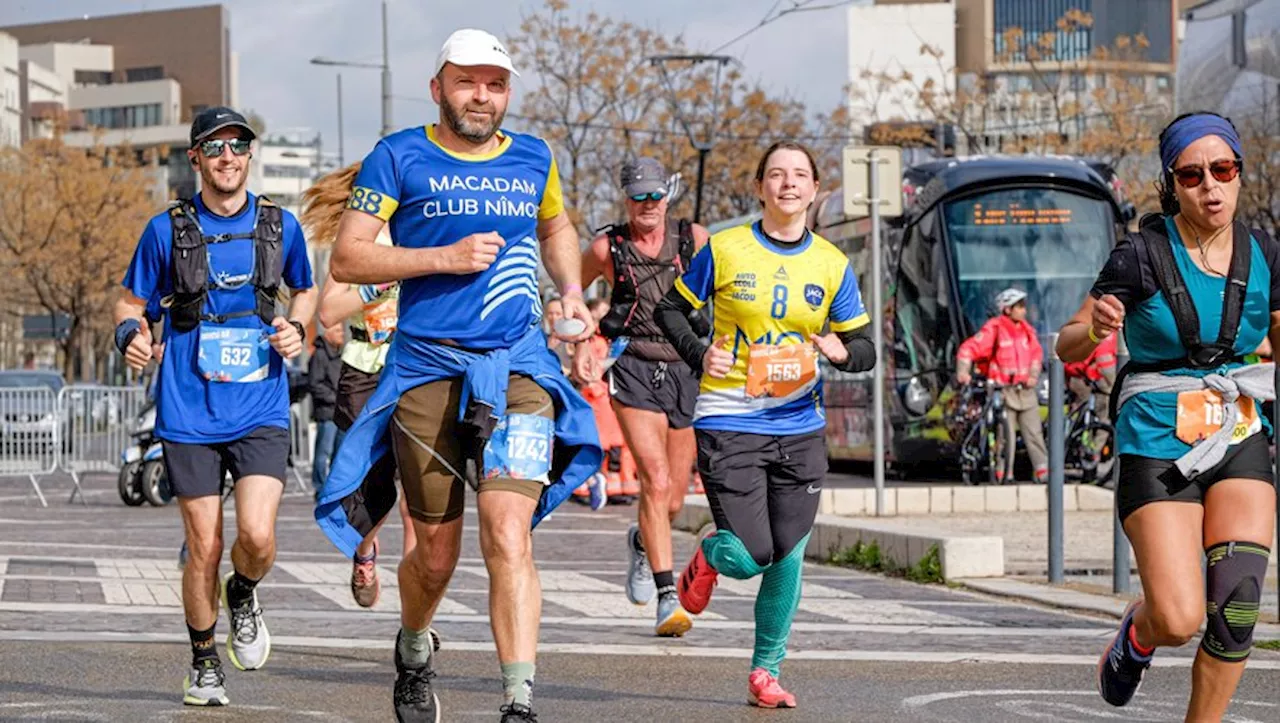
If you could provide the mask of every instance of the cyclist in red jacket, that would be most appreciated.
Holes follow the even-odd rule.
[[[1096,411],[1101,422],[1110,423],[1110,393],[1116,377],[1117,367],[1117,335],[1111,335],[1102,341],[1084,361],[1064,364],[1064,373],[1068,388],[1077,400],[1085,400],[1089,394],[1094,394],[1095,390],[1091,388],[1091,381],[1096,387]]]
[[[1005,422],[1011,449],[1019,428],[1032,463],[1036,482],[1045,482],[1048,476],[1048,458],[1041,419],[1037,387],[1043,360],[1043,351],[1034,328],[1027,322],[1026,291],[1010,287],[996,296],[996,305],[1001,313],[986,322],[978,333],[963,342],[958,349],[956,379],[962,386],[972,382],[971,372],[974,364],[986,366],[988,379],[1001,387],[1007,411]],[[997,471],[997,479],[1012,477],[1012,454],[1006,471]]]

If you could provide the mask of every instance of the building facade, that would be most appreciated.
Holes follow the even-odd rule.
[[[1280,136],[1280,0],[1208,0],[1183,15],[1185,37],[1182,44],[1177,79],[1179,111],[1210,110],[1229,116],[1238,124],[1252,124],[1271,129],[1274,135]]]

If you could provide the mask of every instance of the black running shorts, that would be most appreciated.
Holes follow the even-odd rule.
[[[665,362],[645,360],[630,354],[623,354],[608,371],[608,378],[611,397],[618,403],[627,407],[665,413],[670,427],[674,429],[683,429],[692,426],[695,405],[699,389],[699,379],[684,361]]]
[[[1274,484],[1272,464],[1267,436],[1262,433],[1256,433],[1244,441],[1229,448],[1224,458],[1219,464],[1200,475],[1194,482],[1186,479],[1177,469],[1173,460],[1157,459],[1124,453],[1119,459],[1120,466],[1117,490],[1117,504],[1121,520],[1148,503],[1162,501],[1176,501],[1202,503],[1209,487],[1221,480],[1237,478],[1260,480]]]
[[[226,472],[230,470],[233,481],[254,475],[271,477],[284,483],[290,451],[290,437],[287,429],[276,427],[262,426],[254,429],[239,439],[227,442],[208,444],[193,444],[162,441],[165,466],[171,487],[176,497],[189,498],[220,495]]]
[[[730,531],[741,540],[758,564],[765,565],[785,557],[800,540],[811,531],[819,506],[820,494],[828,467],[824,430],[801,434],[777,436],[697,429],[696,433],[699,471],[717,528]]]

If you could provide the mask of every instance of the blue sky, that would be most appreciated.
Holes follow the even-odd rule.
[[[303,126],[321,131],[327,149],[336,149],[335,69],[309,65],[308,60],[317,55],[374,62],[380,61],[380,10],[375,0],[223,0],[230,12],[232,47],[240,56],[240,99],[243,106],[259,111],[272,129]],[[814,109],[828,110],[839,103],[846,73],[845,24],[843,7],[784,16],[722,51],[740,59],[744,73],[779,94],[788,92]],[[522,13],[542,6],[539,0],[390,0],[390,46],[394,96],[428,99],[427,79],[439,46],[453,29],[468,26],[482,27],[502,37],[518,29]],[[759,22],[772,9],[788,8],[795,0],[597,0],[590,2],[570,0],[573,12],[592,10],[676,35],[682,33],[692,47],[706,51],[725,43]],[[0,26],[96,15],[104,15],[205,4],[181,0],[5,0],[0,3]],[[345,141],[348,162],[362,155],[375,143],[380,123],[380,82],[378,70],[343,70]],[[393,111],[394,125],[401,127],[436,119],[435,105],[396,98]],[[809,0],[813,5],[835,5],[839,0]],[[521,88],[517,81],[517,105]]]

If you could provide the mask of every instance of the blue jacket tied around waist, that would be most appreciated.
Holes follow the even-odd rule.
[[[378,387],[349,430],[334,461],[314,514],[320,527],[335,546],[350,558],[363,538],[395,505],[396,493],[392,474],[369,473],[384,456],[392,454],[389,432],[394,410],[402,394],[425,383],[463,376],[465,380],[458,412],[460,420],[471,398],[492,406],[495,417],[505,417],[509,374],[514,373],[530,377],[551,396],[556,409],[554,453],[550,484],[544,490],[532,520],[534,527],[600,467],[603,456],[591,408],[561,373],[559,363],[550,351],[540,330],[534,327],[511,347],[479,354],[444,345],[414,341],[407,344],[401,334],[394,337]]]

